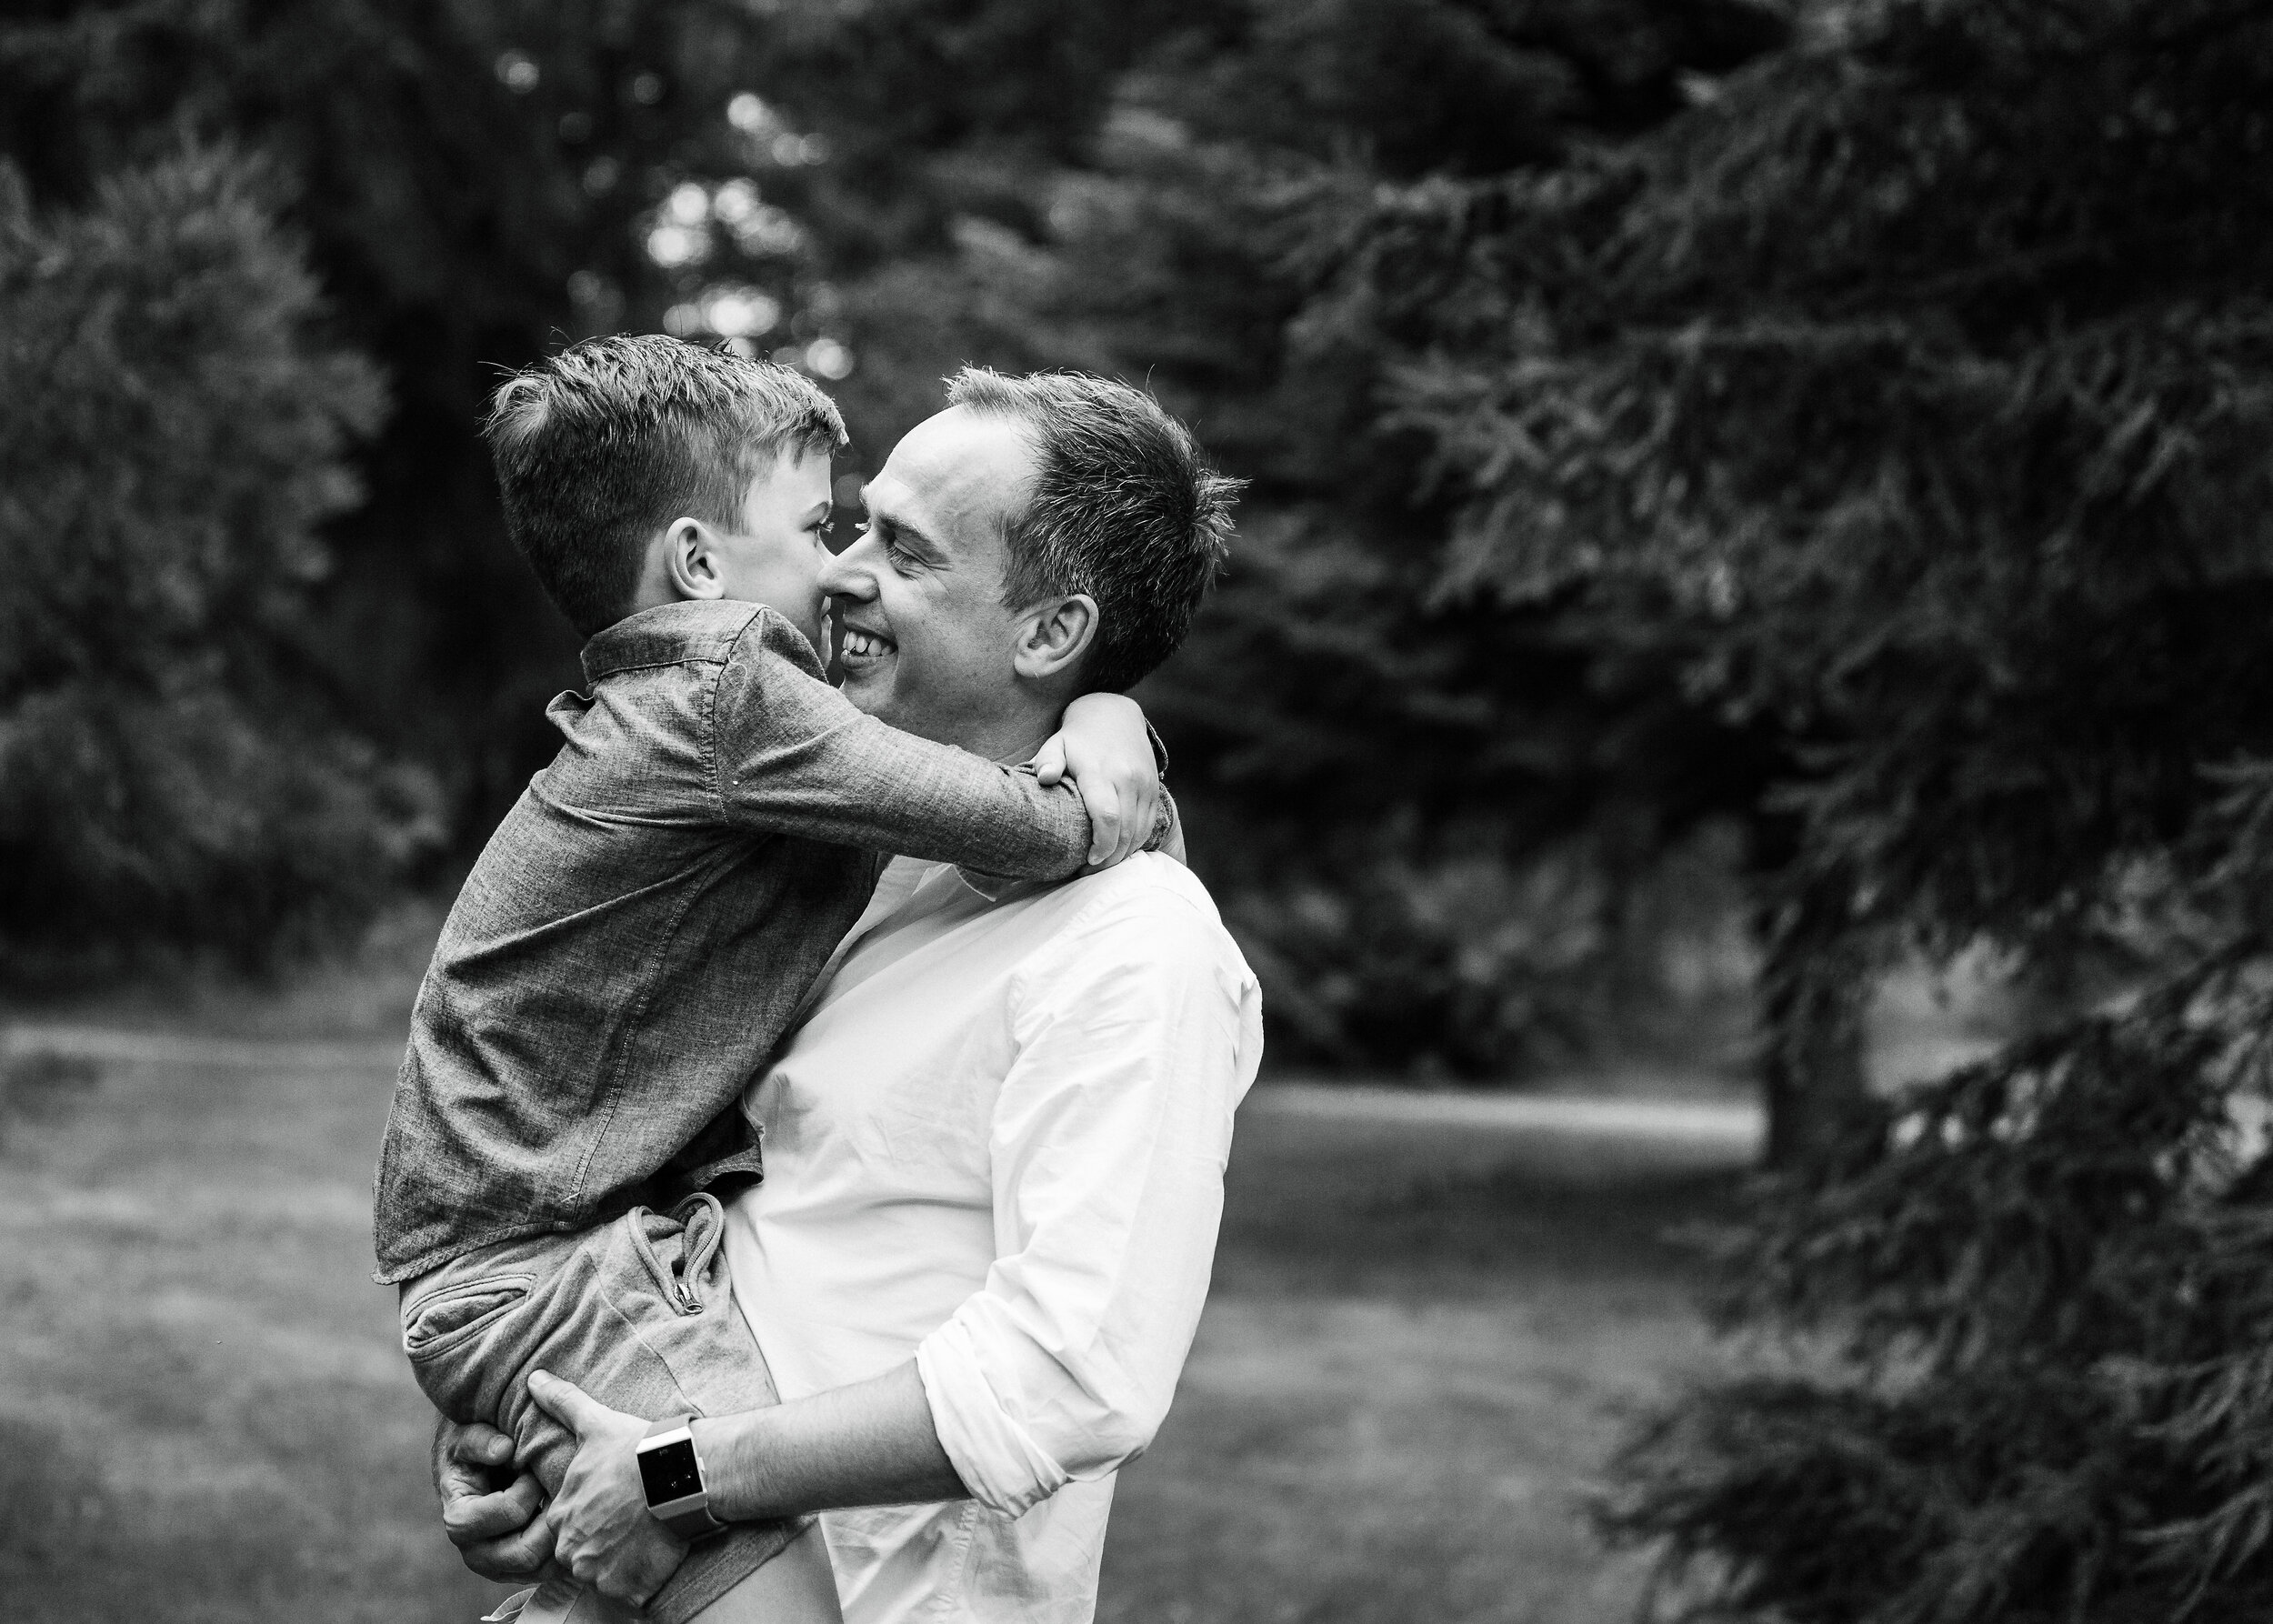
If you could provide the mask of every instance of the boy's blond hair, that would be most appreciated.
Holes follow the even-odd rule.
[[[789,368],[656,335],[601,337],[582,341],[509,378],[496,392],[485,428],[499,480],[508,535],[580,636],[588,637],[625,616],[633,599],[646,547],[656,532],[681,516],[730,530],[738,528],[748,485],[777,456],[829,453],[847,440],[837,407],[808,379]]]

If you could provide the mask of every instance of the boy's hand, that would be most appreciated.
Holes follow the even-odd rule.
[[[553,1529],[540,1516],[546,1497],[533,1474],[513,1472],[511,1438],[487,1425],[463,1426],[438,1416],[434,1443],[433,1469],[446,1530],[467,1567],[480,1576],[502,1582],[543,1579],[552,1571]]]
[[[1033,762],[1039,782],[1049,787],[1069,777],[1077,784],[1092,823],[1091,867],[1103,867],[1120,862],[1143,846],[1153,835],[1158,812],[1161,782],[1141,707],[1122,695],[1092,693],[1076,699],[1066,707],[1060,730],[1046,742]]]
[[[668,1580],[688,1549],[648,1511],[635,1450],[649,1429],[647,1420],[611,1409],[566,1380],[539,1370],[529,1376],[529,1392],[537,1403],[577,1436],[578,1449],[546,1517],[557,1539],[557,1558],[575,1578],[612,1599],[642,1607]]]

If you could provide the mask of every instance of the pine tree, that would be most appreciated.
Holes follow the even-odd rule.
[[[1877,1624],[2260,1618],[2273,1603],[2273,1371],[2263,1241],[2273,1221],[2265,1114],[2273,733],[2273,16],[2244,0],[1893,0],[1808,7],[1795,45],[1717,84],[1663,132],[1540,171],[1422,184],[1384,202],[1368,241],[1367,282],[1417,287],[1442,316],[1397,392],[1462,496],[1444,588],[1480,603],[1569,602],[1603,647],[1672,650],[1685,690],[1777,739],[1784,849],[1768,867],[1770,1081],[1829,1108],[1785,1115],[1785,1165],[1727,1238],[1727,1319],[1787,1339],[1777,1368],[1697,1393],[1636,1448],[1615,1527],[1666,1541],[1690,1578],[1667,1606],[1688,1615]],[[1852,1087],[1855,1020],[1873,972],[1902,951],[1942,959],[1978,945],[2048,972],[2098,951],[2131,967],[2124,993],[1918,1093],[1875,1098]]]
[[[84,213],[36,217],[15,173],[0,166],[0,544],[9,566],[0,576],[0,965],[20,978],[151,947],[213,947],[248,960],[328,937],[364,917],[435,836],[431,786],[339,732],[304,632],[309,593],[329,564],[316,530],[358,497],[345,452],[379,417],[383,392],[369,365],[322,339],[318,293],[298,247],[270,217],[271,179],[225,149],[202,148],[112,177]]]

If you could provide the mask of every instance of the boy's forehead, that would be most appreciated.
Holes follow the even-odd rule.
[[[745,495],[746,500],[758,501],[773,496],[809,504],[816,491],[822,499],[829,496],[831,463],[830,455],[802,446],[760,456]]]

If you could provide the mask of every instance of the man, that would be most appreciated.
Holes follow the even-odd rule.
[[[980,897],[949,869],[897,863],[824,978],[805,1023],[745,1105],[766,1136],[768,1178],[735,1204],[726,1240],[736,1291],[785,1401],[776,1408],[694,1423],[711,1509],[729,1521],[820,1510],[847,1619],[1084,1619],[1090,1615],[1115,1469],[1147,1446],[1165,1412],[1206,1295],[1234,1108],[1253,1077],[1261,1045],[1256,984],[1195,879],[1167,857],[1145,856],[1065,886]],[[1128,687],[1175,648],[1221,554],[1228,486],[1202,467],[1189,438],[1145,396],[1097,379],[964,373],[947,409],[903,440],[866,493],[871,525],[824,581],[842,610],[845,693],[864,710],[903,728],[1006,761],[1030,756],[1078,693]],[[560,1530],[561,1559],[612,1593],[637,1599],[666,1578],[677,1548],[640,1518],[633,1449],[648,1427],[553,1382],[541,1394],[583,1444],[547,1520],[512,1535],[535,1509],[532,1484],[488,1496],[466,1462],[498,1458],[479,1429],[454,1439],[445,1519],[478,1571],[525,1575]]]

